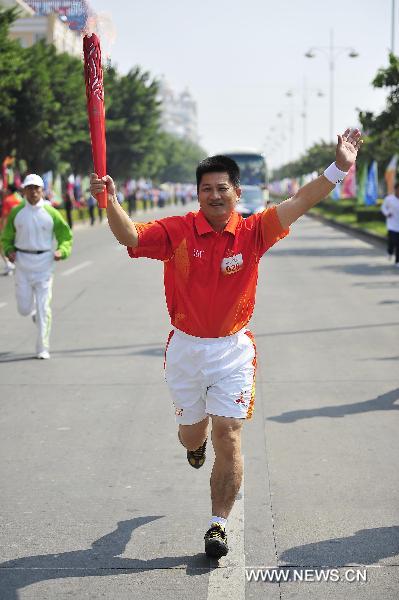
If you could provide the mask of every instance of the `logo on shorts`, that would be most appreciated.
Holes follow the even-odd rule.
[[[175,414],[177,417],[181,417],[183,414],[183,408],[176,408],[175,413]]]
[[[229,275],[233,274],[239,271],[243,268],[243,258],[241,253],[239,254],[223,258],[221,265],[221,269],[224,274]]]
[[[244,396],[244,392],[242,391],[239,398],[234,401],[237,404],[242,404],[243,406],[247,406],[247,402],[248,403]]]

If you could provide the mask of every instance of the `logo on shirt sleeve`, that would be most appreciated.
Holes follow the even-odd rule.
[[[221,269],[224,274],[229,275],[233,274],[241,270],[243,266],[243,259],[242,254],[237,254],[232,256],[224,258],[221,263]]]

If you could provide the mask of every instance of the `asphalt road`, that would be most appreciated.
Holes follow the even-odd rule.
[[[201,471],[190,469],[176,437],[173,413],[163,376],[163,350],[170,327],[164,301],[161,264],[149,260],[131,261],[104,225],[76,229],[73,256],[57,266],[53,299],[52,360],[34,360],[34,325],[15,311],[12,276],[0,278],[0,442],[1,459],[0,599],[98,599],[254,599],[391,600],[399,597],[399,486],[398,482],[399,420],[399,271],[388,264],[384,250],[308,218],[301,219],[289,236],[262,258],[256,308],[251,327],[257,338],[259,362],[255,416],[244,431],[245,481],[229,522],[230,554],[216,566],[203,556],[203,535],[210,515],[209,478],[212,456]],[[282,567],[267,576],[287,578],[279,582],[246,581],[244,569]],[[151,218],[167,214],[167,210],[151,213]],[[346,579],[357,576],[361,581],[350,583]]]

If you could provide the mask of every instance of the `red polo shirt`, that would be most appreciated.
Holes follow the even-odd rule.
[[[276,209],[273,207],[244,219],[235,211],[222,232],[215,232],[201,212],[165,218],[149,223],[135,223],[139,238],[138,247],[127,249],[131,258],[146,257],[164,261],[164,278],[166,301],[172,325],[193,336],[211,338],[231,335],[245,327],[250,319],[254,309],[259,260],[268,249],[290,232],[282,228]]]

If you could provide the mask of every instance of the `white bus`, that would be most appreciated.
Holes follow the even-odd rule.
[[[265,188],[267,181],[267,170],[265,158],[263,154],[254,150],[244,149],[239,150],[232,150],[220,153],[234,160],[238,164],[240,171],[240,180],[242,185],[249,185],[258,186]]]

